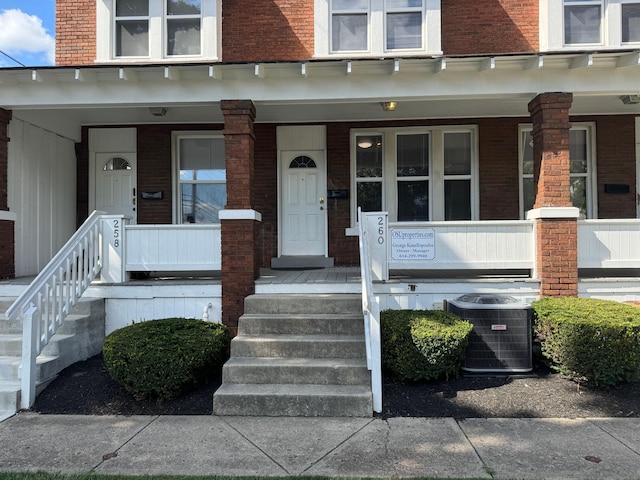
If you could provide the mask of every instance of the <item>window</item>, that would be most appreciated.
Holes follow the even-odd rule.
[[[126,170],[131,170],[132,168],[129,162],[125,159],[121,157],[113,157],[108,160],[103,166],[103,171]]]
[[[315,57],[336,56],[377,56],[387,53],[407,55],[421,55],[426,53],[441,54],[440,23],[440,0],[315,0]]]
[[[593,125],[574,123],[570,131],[570,194],[573,206],[579,209],[581,218],[595,218],[595,201],[592,186],[592,181],[595,176],[592,172],[595,167],[593,140],[595,138]],[[534,181],[533,139],[531,126],[522,126],[520,130],[521,212],[521,218],[525,216],[527,211],[533,208],[535,198]]]
[[[541,50],[572,49],[578,50],[587,47],[606,47],[617,48],[640,43],[640,0],[542,0],[540,6],[541,36],[540,40]]]
[[[176,201],[177,223],[219,223],[219,211],[223,209],[226,204],[226,175],[224,138],[220,136],[213,136],[205,134],[181,134],[174,137],[174,151],[177,174],[177,197]]]
[[[441,127],[413,128],[400,129],[360,130],[352,132],[352,175],[355,193],[352,204],[354,222],[358,206],[364,211],[388,211],[391,221],[468,220],[477,219],[476,152],[476,131],[474,127]]]
[[[219,30],[219,6],[220,0],[107,0],[97,2],[97,61],[140,62],[147,61],[197,59],[216,60],[220,49]]]

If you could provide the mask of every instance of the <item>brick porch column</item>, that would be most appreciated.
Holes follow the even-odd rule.
[[[528,106],[533,122],[535,201],[533,210],[527,212],[527,218],[536,220],[536,262],[537,276],[541,279],[540,296],[578,296],[577,221],[579,210],[572,206],[570,195],[569,123],[569,112],[572,102],[572,93],[543,93],[533,99]]]
[[[9,140],[8,133],[8,125],[12,116],[12,112],[0,108],[0,279],[13,278],[15,275],[15,247],[14,234],[15,214],[8,211],[8,144]]]
[[[220,102],[225,121],[224,125],[227,186],[227,204],[224,210],[220,212],[222,253],[222,322],[230,328],[232,335],[236,336],[239,317],[244,313],[244,298],[255,292],[255,279],[259,276],[258,249],[258,237],[261,214],[252,209],[252,200],[254,181],[254,146],[255,138],[253,128],[255,117],[255,108],[251,100],[229,100]]]

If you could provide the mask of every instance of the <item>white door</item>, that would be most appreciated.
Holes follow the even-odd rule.
[[[324,151],[282,151],[281,156],[281,256],[327,256],[326,164]]]
[[[132,153],[96,153],[95,172],[95,209],[110,214],[122,214],[130,218],[130,224],[136,224],[136,156]]]

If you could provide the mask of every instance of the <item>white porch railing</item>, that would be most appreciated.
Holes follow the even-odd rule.
[[[125,230],[125,247],[126,271],[216,271],[221,269],[221,229],[219,224],[204,225],[185,224],[181,225],[126,225]]]
[[[21,296],[7,309],[6,316],[10,322],[16,322],[21,315],[23,319],[23,333],[21,379],[21,408],[29,408],[35,400],[36,380],[36,358],[47,344],[86,289],[100,272],[102,266],[100,259],[100,242],[102,221],[99,212],[94,212],[39,274]]]
[[[640,268],[640,220],[634,219],[610,219],[606,220],[584,220],[578,221],[578,268]]]
[[[369,251],[369,243],[370,237],[367,231],[367,222],[364,217],[375,218],[375,214],[368,213],[364,214],[359,209],[359,238],[362,291],[362,305],[364,317],[367,362],[367,366],[371,373],[371,385],[374,411],[378,413],[382,412],[382,383],[381,360],[381,338],[380,315],[380,306],[374,294],[371,274],[372,270],[371,257]]]
[[[376,212],[374,223],[369,222],[369,229],[378,241],[370,242],[374,276],[378,280],[389,280],[388,272],[392,269],[437,270],[494,270],[535,269],[535,241],[533,221],[513,221],[387,222],[387,212]]]

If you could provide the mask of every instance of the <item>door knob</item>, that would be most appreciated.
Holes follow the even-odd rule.
[[[320,197],[319,199],[319,203],[322,204],[323,204],[325,200],[324,197]]]

